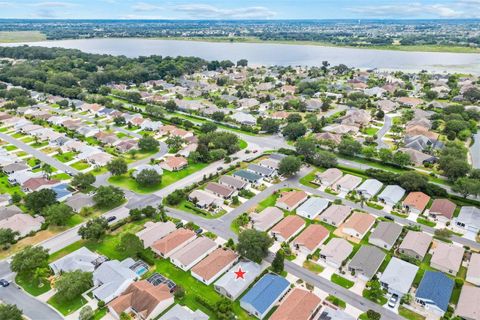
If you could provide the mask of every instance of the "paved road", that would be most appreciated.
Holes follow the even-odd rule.
[[[49,156],[25,143],[16,139],[11,136],[4,133],[0,133],[0,139],[4,140],[29,154],[46,163],[64,172],[70,172],[77,173],[79,172],[75,169],[59,161],[54,158]]]
[[[472,164],[473,168],[475,168],[480,169],[480,133],[476,133],[474,136],[474,142],[470,148],[471,160],[472,158]]]
[[[390,116],[386,115],[384,117],[384,124],[382,128],[377,132],[377,141],[376,139],[378,149],[385,148],[390,148],[390,146],[382,140],[382,139],[387,132],[389,131],[392,125],[392,119]]]
[[[47,304],[42,302],[31,296],[26,293],[22,290],[15,284],[11,283],[7,288],[0,287],[0,301],[4,302],[8,304],[14,304],[20,309],[21,309],[26,316],[33,320],[62,320],[63,318],[53,309]]]

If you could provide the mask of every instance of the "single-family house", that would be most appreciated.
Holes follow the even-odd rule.
[[[255,280],[262,272],[264,268],[259,264],[247,260],[243,260],[236,264],[214,283],[214,288],[217,292],[226,297],[232,300],[236,300]],[[239,271],[244,272],[240,279],[237,275]]]
[[[321,307],[321,299],[317,295],[312,292],[303,289],[295,288],[291,290],[281,302],[279,306],[271,316],[269,319],[272,320],[286,320],[290,319],[301,320],[309,320],[314,319]]]
[[[367,199],[369,199],[376,195],[379,192],[383,185],[381,182],[375,179],[367,179],[356,189],[357,193]]]
[[[93,272],[103,261],[104,263],[104,258],[98,254],[91,251],[87,247],[82,247],[49,264],[50,267],[55,275],[59,275],[60,273],[73,271],[78,270],[85,272]]]
[[[346,240],[342,238],[333,238],[320,250],[320,257],[326,264],[338,269],[342,266],[343,261],[347,259],[353,250],[353,245]]]
[[[3,220],[13,216],[17,214],[22,214],[23,212],[22,210],[15,205],[9,205],[11,206],[4,207],[0,207],[0,220]]]
[[[480,286],[480,254],[478,253],[472,253],[470,259],[466,276],[466,281],[467,281],[477,286]]]
[[[0,208],[8,206],[11,203],[12,199],[11,195],[6,193],[4,194],[0,194]]]
[[[431,206],[429,210],[429,215],[438,220],[445,222],[449,221],[452,219],[457,206],[456,205],[456,204],[451,201],[447,199],[434,199]]]
[[[280,196],[277,200],[275,205],[280,208],[288,211],[292,211],[296,209],[297,207],[308,199],[308,196],[306,192],[297,190],[294,190],[290,191],[282,192]]]
[[[257,122],[255,117],[253,115],[243,112],[237,112],[230,116],[234,121],[243,125],[246,125],[251,126],[256,125]]]
[[[175,303],[173,295],[170,291],[169,287],[165,284],[155,286],[146,280],[142,280],[133,283],[120,295],[110,302],[108,306],[110,313],[115,319],[120,319],[120,315],[123,313],[132,313],[140,319],[147,320],[153,319],[155,318]]]
[[[177,229],[174,223],[170,221],[164,222],[155,222],[149,221],[144,224],[144,229],[143,229],[135,234],[142,242],[145,248],[152,246],[154,242],[161,239]]]
[[[317,320],[355,320],[357,319],[345,311],[334,306],[333,305],[325,304],[325,305],[321,310],[319,314],[319,316]]]
[[[415,299],[417,303],[421,305],[426,309],[432,312],[442,317],[447,310],[452,292],[454,287],[454,281],[442,272],[431,271],[427,270],[424,275],[415,294]]]
[[[334,204],[329,207],[320,215],[319,220],[334,226],[338,226],[350,215],[352,208],[344,205],[340,205]]]
[[[193,277],[207,285],[209,285],[217,279],[237,262],[239,257],[235,252],[229,249],[223,248],[218,248],[197,264],[191,269],[191,273]]]
[[[295,238],[292,242],[292,247],[296,250],[301,251],[304,255],[308,255],[314,253],[325,241],[329,236],[329,230],[323,226],[319,224],[311,224]]]
[[[196,189],[191,192],[188,197],[189,201],[193,202],[196,206],[202,209],[207,209],[213,207],[218,207],[222,205],[223,201],[222,199],[216,196],[212,193],[200,189]]]
[[[281,220],[283,219],[284,215],[283,211],[275,207],[267,207],[259,213],[253,213],[249,216],[252,222],[252,226],[255,230],[262,231],[266,231],[271,228]]]
[[[315,197],[311,197],[296,209],[296,214],[309,219],[314,219],[323,211],[327,208],[330,202],[329,200],[323,198]]]
[[[239,179],[236,178],[232,176],[231,176],[224,175],[219,178],[219,183],[233,189],[240,190],[244,189],[248,184],[246,181]]]
[[[26,237],[29,233],[34,232],[40,230],[45,220],[43,216],[38,216],[34,217],[28,214],[18,213],[0,221],[0,229],[10,229],[15,232],[19,232],[19,237]]]
[[[430,263],[430,266],[438,270],[455,276],[458,272],[462,263],[465,250],[464,248],[453,244],[447,243],[441,241],[437,241],[433,247],[433,252]]]
[[[249,164],[248,166],[248,170],[253,172],[265,178],[270,178],[274,176],[277,170],[255,164]]]
[[[241,169],[233,173],[233,177],[237,178],[241,180],[251,184],[256,185],[262,182],[263,178],[263,177],[253,172],[246,170]]]
[[[168,258],[187,244],[193,241],[196,237],[195,232],[189,229],[180,228],[170,233],[164,237],[154,242],[151,246],[152,251],[163,258]]]
[[[400,298],[408,293],[417,273],[419,267],[415,265],[395,257],[393,257],[380,277],[379,280],[383,288],[388,291],[389,294],[396,294]]]
[[[176,304],[171,308],[163,315],[158,319],[161,320],[208,320],[209,316],[204,313],[200,310],[193,311],[186,307]]]
[[[430,235],[423,232],[410,231],[409,230],[399,247],[399,252],[408,256],[416,259],[422,261],[424,258],[428,250],[433,239],[434,238]]]
[[[249,313],[260,319],[263,319],[275,305],[289,290],[290,284],[285,278],[274,274],[265,274],[240,300],[241,307]]]
[[[462,319],[467,320],[475,320],[480,319],[480,288],[468,285],[464,285],[462,288],[459,299],[454,312],[454,315]]]
[[[50,179],[49,179],[42,177],[34,177],[25,181],[22,185],[22,190],[25,192],[29,192],[38,191],[45,188],[50,188],[60,183],[60,180]]]
[[[2,170],[5,174],[9,175],[19,171],[29,170],[30,168],[30,166],[23,162],[15,162],[17,163],[12,163],[7,165],[2,168]]]
[[[350,174],[346,174],[341,178],[337,181],[335,183],[333,187],[336,190],[340,192],[347,193],[353,190],[362,182],[362,178]]]
[[[176,171],[180,171],[188,166],[188,162],[187,159],[181,156],[173,156],[171,157],[167,157],[161,164],[162,168],[172,172]]]
[[[55,192],[56,198],[57,201],[62,202],[71,197],[73,194],[70,188],[69,184],[65,183],[61,183],[53,186],[50,189]]]
[[[236,192],[236,189],[234,189],[216,182],[210,182],[206,185],[205,190],[215,195],[224,199],[228,199],[232,197]]]
[[[392,222],[380,221],[371,234],[369,238],[369,243],[377,246],[383,249],[391,250],[394,245],[402,232],[403,227],[398,224]]]
[[[358,239],[362,239],[374,224],[376,218],[369,214],[365,213],[358,212],[354,212],[347,221],[343,224],[342,233],[347,235]]]
[[[480,208],[472,206],[463,206],[460,210],[459,214],[455,220],[455,225],[471,233],[477,235],[480,231]]]
[[[403,206],[408,212],[412,212],[417,214],[421,214],[423,212],[430,200],[429,196],[422,192],[410,192],[404,200],[402,204],[403,204]]]
[[[372,246],[362,245],[359,250],[354,256],[348,265],[348,270],[354,272],[356,276],[358,276],[366,281],[370,280],[377,272],[384,260],[386,256],[384,252],[376,247]]]
[[[96,299],[104,301],[106,304],[121,294],[131,283],[137,279],[138,275],[129,268],[135,262],[130,259],[126,259],[121,262],[117,260],[112,260],[102,263],[93,273],[93,280],[95,289],[92,292]]]
[[[319,184],[319,185],[327,187],[331,187],[333,185],[343,176],[343,172],[336,168],[330,168],[316,175],[315,183]]]
[[[217,244],[212,239],[205,237],[199,237],[189,243],[173,254],[172,254],[170,258],[171,262],[182,270],[186,271],[190,269],[196,264],[217,248]]]
[[[95,202],[92,195],[81,193],[80,192],[74,194],[65,201],[65,205],[66,204],[72,208],[76,213],[80,212],[82,208],[87,207],[91,207],[95,205]]]
[[[401,187],[397,185],[389,185],[384,188],[384,189],[378,196],[378,200],[390,206],[391,207],[395,206],[403,197],[406,191]]]
[[[277,241],[282,242],[287,242],[301,231],[305,226],[305,221],[301,218],[295,215],[293,216],[291,215],[286,217],[280,222],[273,227],[270,231],[271,236]]]

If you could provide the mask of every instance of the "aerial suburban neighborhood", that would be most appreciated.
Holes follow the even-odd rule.
[[[266,65],[243,58],[236,61],[179,56],[103,54],[63,47],[0,45],[0,319],[54,320],[133,319],[187,320],[218,319],[325,320],[432,319],[480,320],[480,198],[480,77],[474,72],[465,72],[366,67],[323,61],[318,65]],[[57,26],[43,26],[50,38]],[[90,25],[78,26],[78,34],[84,34]],[[215,37],[217,27],[213,23],[210,37]],[[226,22],[225,30],[235,27]]]

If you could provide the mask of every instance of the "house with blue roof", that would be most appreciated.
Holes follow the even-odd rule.
[[[265,275],[241,298],[240,303],[241,307],[249,313],[262,320],[278,302],[288,291],[290,287],[290,283],[283,277],[270,273]]]
[[[432,271],[426,271],[420,283],[415,296],[416,302],[423,306],[426,309],[442,317],[447,310],[452,292],[454,287],[454,281],[442,272]]]

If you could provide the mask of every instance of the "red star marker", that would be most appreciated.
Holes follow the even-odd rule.
[[[241,279],[245,280],[245,276],[246,272],[241,269],[243,268],[239,267],[237,271],[234,272],[236,281],[237,279]]]

